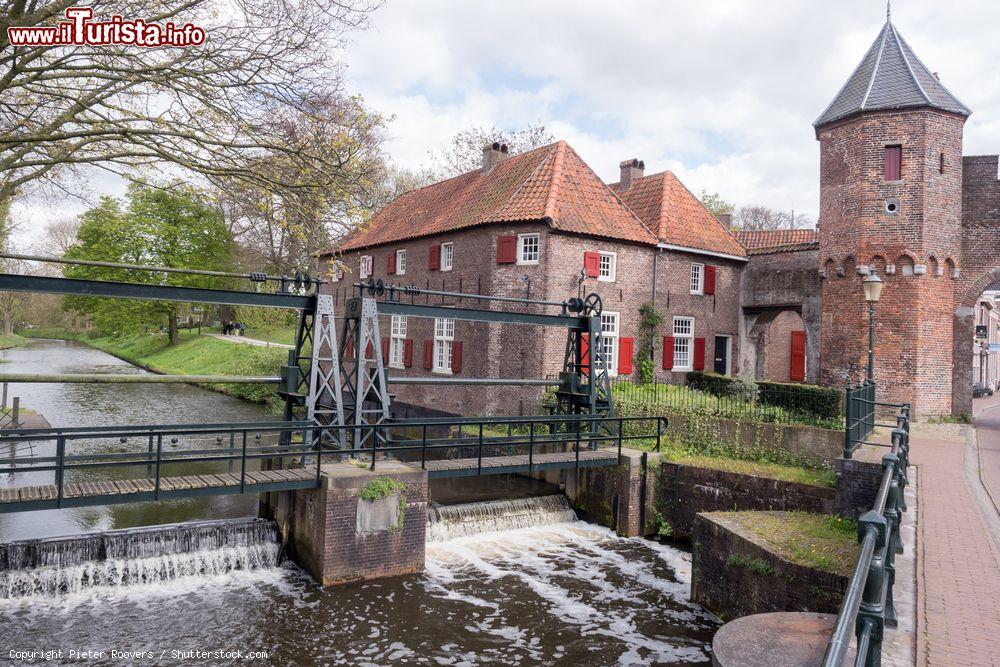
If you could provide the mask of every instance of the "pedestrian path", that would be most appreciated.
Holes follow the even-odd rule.
[[[911,440],[911,460],[918,467],[919,495],[917,596],[918,614],[917,643],[917,665],[950,665],[973,666],[1000,665],[1000,553],[993,534],[1000,535],[1000,518],[981,485],[974,430],[956,425],[919,425],[914,425]],[[977,421],[980,438],[1000,438],[1000,430],[992,431]]]
[[[208,336],[231,343],[267,347],[271,347],[283,349],[294,349],[295,346],[256,339],[243,336],[235,336],[225,335],[218,333],[209,333]]]

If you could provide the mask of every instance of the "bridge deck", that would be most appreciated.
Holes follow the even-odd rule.
[[[230,473],[161,477],[158,493],[155,478],[77,482],[64,483],[62,500],[58,500],[58,487],[54,484],[50,485],[0,488],[0,513],[61,507],[68,507],[182,498],[203,495],[224,495],[241,493],[240,475]],[[317,487],[316,468],[306,469],[299,468],[264,471],[246,471],[244,491],[250,493]]]

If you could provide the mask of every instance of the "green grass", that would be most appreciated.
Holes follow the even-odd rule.
[[[138,334],[116,338],[112,337],[90,338],[86,335],[55,329],[37,329],[26,332],[38,337],[52,337],[79,340],[108,353],[159,373],[200,375],[279,376],[281,366],[287,361],[287,351],[283,349],[234,344],[185,330],[180,332],[180,343],[171,347],[166,334]],[[274,385],[214,384],[206,387],[235,397],[266,404],[273,409],[280,409],[280,403]]]
[[[663,442],[661,446],[661,452],[665,460],[677,463],[790,482],[833,488],[836,484],[836,476],[833,470],[779,462],[757,458],[746,452],[726,452],[719,449],[708,452],[699,452],[697,448],[675,443]]]
[[[612,391],[615,402],[622,414],[694,414],[769,423],[806,425],[840,430],[843,426],[843,419],[822,418],[807,412],[793,410],[757,401],[752,402],[733,397],[721,397],[679,385],[659,384],[640,385],[629,382],[612,383]]]
[[[247,337],[279,344],[290,345],[294,345],[298,328],[294,326],[283,326],[285,327],[262,328],[248,327],[245,332]]]
[[[0,335],[0,350],[13,348],[21,345],[26,342],[26,338],[16,334],[10,335]]]
[[[710,515],[738,525],[742,531],[752,534],[757,541],[765,543],[771,550],[790,562],[845,576],[850,576],[858,556],[857,523],[853,520],[835,516],[789,511],[747,511],[743,512],[715,512]]]

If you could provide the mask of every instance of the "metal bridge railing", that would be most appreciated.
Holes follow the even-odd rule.
[[[854,451],[862,444],[871,444],[878,445],[867,440],[876,426],[881,426],[876,421],[876,407],[903,407],[896,404],[878,403],[876,399],[876,383],[872,380],[866,380],[853,387],[849,382],[845,392],[845,441],[843,454],[844,458],[850,459]]]
[[[903,551],[900,529],[901,516],[906,510],[904,491],[907,482],[909,443],[909,405],[903,404],[897,417],[897,425],[891,436],[891,452],[882,457],[882,479],[872,508],[858,519],[858,534],[861,551],[839,611],[837,621],[823,660],[823,667],[840,667],[850,647],[852,630],[856,638],[856,667],[878,667],[881,663],[881,649],[885,627],[896,627],[897,619],[893,601],[893,588],[895,577],[894,557]]]
[[[476,458],[478,475],[482,472],[483,457],[526,455],[529,472],[535,467],[535,455],[545,448],[558,448],[544,453],[573,453],[573,466],[579,467],[581,451],[613,446],[620,458],[622,447],[628,443],[643,441],[651,445],[654,452],[658,451],[667,429],[667,419],[663,417],[611,417],[581,414],[519,417],[486,417],[408,420],[404,423],[388,423],[364,428],[380,428],[382,437],[367,439],[373,445],[352,452],[370,459],[370,469],[375,470],[380,454],[392,459],[411,452],[414,458],[419,451],[421,467],[425,469],[430,458],[443,454],[445,458]],[[444,429],[450,430],[447,436],[433,434]],[[462,457],[463,450],[473,457]],[[458,453],[458,457],[448,457],[454,453]]]

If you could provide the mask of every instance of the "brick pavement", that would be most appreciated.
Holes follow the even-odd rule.
[[[910,457],[918,467],[920,489],[917,587],[918,599],[917,665],[1000,666],[1000,552],[993,536],[1000,534],[1000,517],[979,484],[976,452],[966,442],[966,427],[914,427]],[[1000,450],[1000,406],[999,402],[996,410],[983,412],[977,422],[980,440]]]

